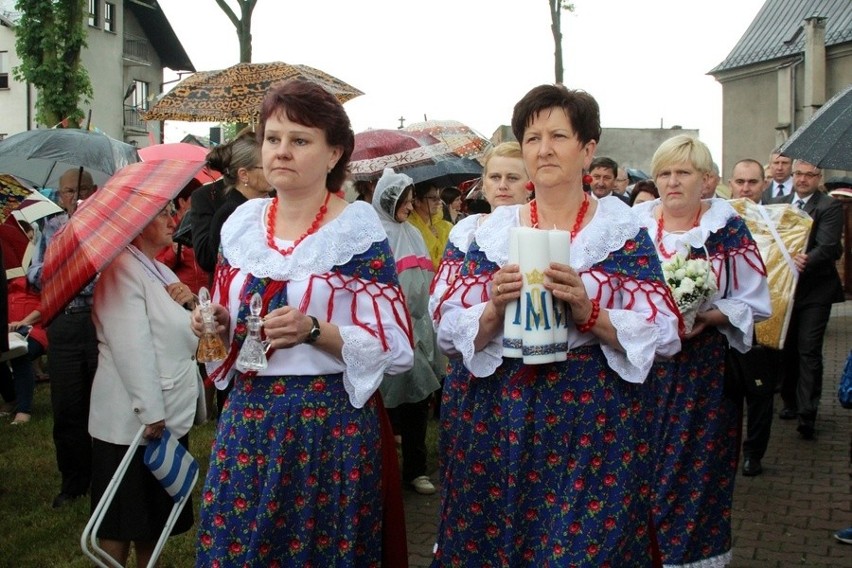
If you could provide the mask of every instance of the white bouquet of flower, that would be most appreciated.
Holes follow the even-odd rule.
[[[674,299],[682,315],[687,333],[691,331],[702,304],[716,292],[717,288],[715,275],[708,260],[702,259],[688,259],[679,252],[669,261],[662,264],[665,281],[672,291]]]

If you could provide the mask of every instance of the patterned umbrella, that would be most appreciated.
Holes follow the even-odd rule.
[[[489,140],[461,122],[450,120],[436,120],[409,124],[403,130],[408,132],[426,134],[444,142],[457,157],[479,159],[492,145]]]
[[[123,168],[80,205],[68,222],[55,236],[46,252],[42,275],[41,311],[45,322],[49,321],[101,270],[109,264],[180,191],[197,174],[205,162],[163,160],[136,163]]]
[[[258,122],[261,102],[268,89],[274,84],[291,79],[300,78],[317,83],[336,96],[343,103],[364,93],[350,85],[324,72],[305,65],[297,65],[280,62],[266,63],[240,63],[223,70],[198,72],[184,80],[158,100],[149,111],[142,114],[143,120],[174,120],[204,122],[212,121],[254,123]]]
[[[30,184],[10,174],[0,174],[0,223],[4,222],[9,215],[23,204],[26,199],[32,196],[35,190]]]
[[[79,129],[66,129],[57,128],[31,130],[12,135],[0,142],[0,172],[10,173],[35,183],[38,187],[51,187],[56,188],[56,184],[63,173],[69,169],[83,167],[91,173],[96,184],[100,185],[121,168],[139,160],[135,147],[98,132]]]
[[[406,172],[416,183],[432,179],[438,185],[455,183],[478,176],[482,169],[480,164],[473,159],[457,154],[448,142],[424,130],[379,130],[364,131],[355,135],[355,146],[350,164],[350,172],[355,180],[369,180],[378,179],[385,168],[392,168],[399,172]]]

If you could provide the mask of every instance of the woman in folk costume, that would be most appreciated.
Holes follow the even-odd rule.
[[[372,199],[372,203],[387,234],[390,247],[396,260],[400,283],[412,321],[414,342],[414,368],[400,375],[387,376],[380,387],[385,406],[395,414],[402,440],[402,480],[421,494],[431,494],[436,491],[427,474],[427,459],[426,436],[431,394],[440,387],[435,367],[436,358],[435,335],[428,311],[429,289],[433,275],[432,263],[420,233],[406,221],[412,210],[413,181],[405,174],[398,174],[388,167],[378,181]]]
[[[725,350],[730,347],[744,353],[751,348],[754,323],[772,314],[765,268],[756,245],[745,223],[724,199],[701,199],[702,182],[710,175],[712,160],[708,148],[698,140],[681,134],[664,142],[652,157],[652,173],[661,198],[635,206],[634,211],[653,238],[660,260],[664,266],[679,254],[704,259],[708,254],[717,291],[699,307],[692,330],[684,329],[682,351],[671,360],[654,365],[651,379],[658,411],[655,438],[660,459],[657,469],[653,511],[660,551],[665,566],[721,567],[731,562],[731,514],[741,429],[741,396],[738,401],[724,396]]]
[[[458,431],[454,454],[449,459],[434,566],[470,566],[491,563],[512,566],[651,566],[650,501],[652,470],[647,375],[656,355],[671,356],[679,349],[676,309],[649,237],[624,203],[615,198],[590,200],[582,188],[583,170],[592,158],[600,132],[599,106],[589,94],[546,84],[531,90],[515,106],[511,128],[520,142],[527,171],[535,185],[536,199],[527,204],[499,207],[477,226],[458,275],[438,301],[437,322],[439,347],[462,358],[467,374],[467,408],[455,425]],[[542,285],[556,301],[567,303],[566,344],[560,347],[565,361],[535,365],[504,356],[504,312],[521,297],[522,277],[518,264],[508,264],[510,228],[557,228],[571,233],[570,264],[550,263]]]
[[[529,181],[525,168],[520,146],[517,141],[508,141],[493,147],[483,156],[482,193],[492,210],[505,205],[517,205],[526,203],[530,192],[526,187]],[[444,381],[445,388],[441,390],[440,413],[441,426],[439,432],[438,447],[439,479],[443,490],[448,486],[445,479],[448,463],[452,458],[457,437],[455,423],[466,410],[465,396],[469,374],[465,369],[460,357],[449,358],[450,371]],[[473,239],[475,230],[488,215],[476,214],[461,219],[452,229],[436,276],[433,280],[430,301],[430,313],[434,313],[446,287],[457,277],[469,246]]]
[[[393,443],[379,395],[374,395],[383,377],[408,371],[413,359],[410,322],[398,282],[395,262],[379,218],[369,203],[348,204],[334,193],[340,188],[355,143],[349,120],[338,99],[314,83],[297,80],[274,86],[263,101],[259,131],[264,174],[277,193],[273,200],[253,199],[239,207],[223,225],[220,262],[214,279],[215,318],[231,347],[225,362],[208,369],[218,387],[234,383],[220,419],[203,492],[196,566],[226,566],[407,566],[403,518],[389,520],[383,495],[394,488],[399,499],[399,482],[382,479],[396,459],[382,460],[382,433]],[[259,313],[268,361],[266,369],[241,372],[238,354],[245,344],[253,294],[262,297]],[[383,542],[383,528],[404,531]],[[200,313],[192,323],[197,335],[202,330]]]

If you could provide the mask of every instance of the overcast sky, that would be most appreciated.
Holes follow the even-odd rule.
[[[409,123],[427,119],[463,121],[489,138],[498,125],[509,123],[513,106],[534,85],[554,82],[553,44],[547,0],[259,0],[252,21],[254,62],[282,61],[313,66],[344,80],[366,93],[345,104],[356,133],[369,128],[397,128],[401,116]],[[726,58],[765,0],[575,0],[576,14],[564,13],[562,23],[565,82],[569,87],[586,89],[600,102],[603,127],[667,128],[675,125],[698,130],[718,161],[721,157],[721,86],[706,73]],[[197,70],[219,69],[239,62],[237,32],[214,0],[160,0],[161,5]],[[168,121],[167,141],[179,140],[186,132],[205,133],[206,125]]]

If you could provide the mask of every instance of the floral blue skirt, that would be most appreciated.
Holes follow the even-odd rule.
[[[650,498],[653,464],[648,438],[654,413],[645,408],[650,392],[649,386],[626,383],[607,367],[602,351],[596,346],[571,350],[568,362],[525,367],[519,359],[506,359],[494,375],[482,378],[471,377],[461,365],[453,366],[454,373],[445,384],[447,408],[442,407],[442,428],[452,430],[442,434],[446,463],[443,470],[444,491],[434,567],[449,566],[595,566],[651,566],[650,535]]]
[[[731,514],[741,429],[741,405],[724,395],[724,356],[727,339],[714,329],[683,343],[682,351],[670,361],[655,364],[651,371],[658,414],[655,430],[655,453],[658,457],[653,513],[661,555],[666,566],[705,566],[709,568],[726,566],[731,561]]]
[[[226,567],[371,567],[380,565],[382,517],[380,431],[377,408],[372,398],[362,409],[351,407],[340,374],[321,376],[301,376],[237,378],[221,415],[202,497],[196,566],[205,568]]]

